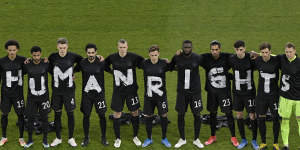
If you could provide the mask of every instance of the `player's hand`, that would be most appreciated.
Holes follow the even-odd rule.
[[[26,58],[26,61],[25,59],[24,64],[29,64],[31,60],[31,58]]]
[[[260,54],[254,51],[251,51],[249,52],[251,60],[252,59],[256,59],[259,55],[260,57]]]
[[[49,61],[47,57],[44,58],[44,63],[48,63]]]
[[[162,60],[164,60],[168,63],[170,63],[168,59],[169,58],[162,58]]]
[[[73,81],[75,81],[75,75],[72,76]]]
[[[97,56],[101,63],[102,62],[104,61],[104,57],[100,55],[97,55]]]
[[[180,55],[183,51],[184,50],[180,49],[176,51],[176,55]]]

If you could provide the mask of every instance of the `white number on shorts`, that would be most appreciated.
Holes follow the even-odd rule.
[[[24,100],[19,100],[21,101],[17,101],[17,106],[18,108],[22,108],[24,105]]]
[[[135,97],[131,99],[132,101],[132,105],[135,105],[139,102],[138,97]]]
[[[98,108],[101,109],[106,107],[104,101],[96,103],[98,104]]]
[[[225,107],[230,106],[231,102],[230,104],[230,99],[225,99],[221,100],[223,101],[223,106]]]
[[[277,103],[274,103],[274,110],[278,110],[278,106]]]
[[[72,104],[70,105],[74,105],[75,103],[74,98],[72,98],[70,103]]]
[[[249,104],[249,107],[253,107],[255,104],[254,105],[254,100],[250,99],[248,100]]]
[[[166,102],[162,102],[162,108],[165,109],[167,107]]]
[[[44,110],[48,109],[49,107],[50,109],[50,104],[48,100],[47,102],[43,102],[42,105]]]
[[[202,106],[201,101],[201,99],[197,101],[194,101],[195,105],[194,109],[195,108],[197,108]]]

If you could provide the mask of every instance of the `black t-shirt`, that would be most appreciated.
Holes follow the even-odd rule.
[[[49,56],[50,66],[50,72],[52,75],[52,87],[53,93],[58,94],[65,95],[69,95],[69,94],[74,92],[75,88],[75,84],[72,77],[74,72],[73,73],[74,64],[76,63],[78,64],[82,59],[83,58],[79,55],[71,52],[67,52],[66,56],[62,57],[57,53],[53,53]]]
[[[113,79],[114,91],[118,90],[117,91],[121,94],[136,93],[138,89],[138,87],[136,79],[136,67],[140,68],[142,63],[145,59],[143,57],[133,53],[129,52],[127,52],[127,54],[123,57],[120,56],[119,53],[114,53],[108,56],[105,60],[105,70],[112,73],[113,75],[114,81]],[[111,70],[110,65],[112,65],[112,69]]]
[[[280,95],[286,98],[293,100],[300,100],[300,59],[299,57],[295,57],[297,58],[291,62],[289,61],[285,55],[281,55],[280,59],[281,65],[282,74],[281,72],[280,91]]]
[[[30,61],[30,63],[24,65],[24,73],[28,74],[28,97],[45,96],[49,96],[48,85],[48,79],[49,63],[45,63],[43,59],[42,59],[40,63],[38,64],[33,63],[33,61]]]
[[[178,73],[177,84],[177,92],[182,93],[192,94],[201,93],[201,87],[199,71],[199,66],[203,65],[204,62],[202,56],[199,55],[192,52],[190,56],[184,56],[183,54],[177,55],[175,55],[172,59],[170,66],[171,66],[172,70],[176,69]]]
[[[230,92],[231,88],[230,86],[231,84],[229,74],[230,67],[228,59],[232,54],[228,53],[220,53],[220,55],[218,59],[214,59],[211,53],[206,53],[201,55],[204,59],[203,69],[204,67],[206,74],[206,82],[205,87],[206,91],[216,93],[216,94],[221,93],[226,93]]]
[[[280,60],[277,56],[270,56],[270,61],[269,59],[266,63],[261,56],[260,56],[255,59],[254,67],[258,70],[259,74],[259,78],[257,94],[259,96],[278,96],[279,94],[278,82],[279,78]]]
[[[84,58],[79,64],[79,71],[83,72],[82,73],[82,92],[85,93],[91,93],[91,92],[104,95],[105,92],[104,87],[104,66],[105,62],[100,62],[100,61],[97,57],[91,64],[88,59],[89,58]]]
[[[166,97],[166,85],[165,74],[169,69],[170,68],[168,63],[165,60],[159,59],[157,63],[155,64],[153,64],[149,58],[142,63],[142,68],[144,72],[144,83],[145,91],[144,96],[148,98],[157,98]]]
[[[1,87],[2,94],[11,95],[16,95],[16,93],[21,94],[23,94],[23,70],[24,62],[26,59],[25,57],[19,56],[17,55],[15,59],[13,60],[11,60],[6,56],[0,59],[0,68],[2,84],[2,89]]]
[[[253,78],[253,72],[254,62],[255,61],[251,60],[250,55],[249,53],[246,53],[244,58],[240,59],[241,58],[238,58],[236,54],[229,57],[229,63],[233,71],[234,76],[233,81],[232,90],[233,94],[238,95],[243,95],[254,96],[256,92],[255,86]]]

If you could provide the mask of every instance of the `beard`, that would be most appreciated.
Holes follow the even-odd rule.
[[[95,56],[88,56],[88,60],[92,61],[95,60]]]

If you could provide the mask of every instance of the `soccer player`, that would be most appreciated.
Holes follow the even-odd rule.
[[[215,133],[216,133],[216,119],[218,107],[219,105],[222,112],[225,113],[228,120],[229,129],[231,134],[231,142],[235,147],[239,145],[237,138],[235,136],[235,127],[234,120],[232,112],[232,106],[231,91],[229,74],[228,70],[232,67],[230,67],[228,59],[232,54],[228,53],[221,53],[221,43],[215,40],[210,43],[210,49],[211,53],[202,54],[205,64],[203,64],[203,68],[205,69],[206,73],[206,81],[205,88],[207,92],[207,110],[210,111],[210,119],[211,135],[204,145],[209,145],[213,143],[217,140]]]
[[[246,139],[244,126],[243,111],[245,107],[249,115],[252,128],[252,145],[255,150],[257,150],[259,147],[256,141],[257,135],[257,121],[255,115],[255,95],[256,91],[254,82],[253,77],[253,62],[250,57],[250,54],[245,52],[246,51],[245,42],[240,40],[239,40],[234,43],[234,47],[236,54],[229,57],[229,62],[233,71],[234,76],[233,81],[233,86],[232,90],[233,96],[233,105],[237,115],[237,122],[239,131],[242,139],[240,143],[237,148],[240,149],[244,148],[248,143]]]
[[[120,129],[120,119],[124,105],[125,100],[128,108],[132,115],[131,120],[133,128],[133,141],[135,145],[140,146],[141,142],[136,135],[138,135],[139,123],[138,108],[140,107],[140,103],[137,92],[138,88],[136,77],[136,67],[140,67],[140,65],[144,60],[144,58],[136,54],[127,51],[128,47],[127,41],[121,38],[118,42],[118,52],[110,55],[105,59],[105,70],[113,74],[113,85],[114,85],[112,97],[111,107],[114,112],[113,115],[114,119],[113,122],[113,126],[116,139],[114,143],[114,147],[118,148],[121,144]],[[111,66],[112,64],[112,70]]]
[[[2,84],[1,89],[1,109],[2,113],[1,117],[2,137],[0,141],[0,146],[2,146],[8,141],[7,138],[6,133],[8,122],[8,115],[10,111],[12,106],[13,106],[16,113],[18,117],[19,129],[19,143],[22,147],[26,144],[23,138],[24,126],[24,112],[25,104],[24,106],[23,85],[23,68],[24,62],[27,58],[17,55],[17,53],[20,47],[18,42],[15,40],[8,40],[5,44],[5,48],[7,52],[7,56],[0,59],[0,68]]]
[[[50,106],[48,86],[48,78],[49,64],[44,62],[44,61],[41,57],[41,48],[37,46],[32,46],[31,51],[32,58],[29,63],[25,64],[24,67],[24,74],[27,73],[28,75],[28,92],[27,97],[26,114],[28,117],[28,140],[25,146],[23,147],[28,148],[33,145],[33,141],[32,137],[33,129],[34,116],[38,113],[39,113],[42,121],[43,141],[43,147],[45,148],[49,148],[50,146],[47,141],[48,125],[48,114],[50,111]]]
[[[182,45],[183,52],[179,55],[175,55],[172,59],[170,66],[171,66],[171,69],[176,69],[178,73],[177,88],[176,110],[178,113],[178,127],[180,138],[174,148],[179,148],[186,143],[185,133],[184,128],[185,130],[185,119],[184,121],[185,114],[189,104],[192,111],[194,118],[194,139],[193,144],[202,149],[204,146],[199,139],[199,135],[201,126],[201,118],[200,113],[203,109],[201,95],[201,88],[199,70],[199,66],[203,64],[203,58],[199,55],[192,52],[192,41],[188,40],[185,40]]]
[[[167,147],[171,147],[171,145],[167,139],[166,135],[168,123],[167,114],[168,110],[168,106],[166,88],[165,74],[169,69],[169,64],[164,60],[159,58],[160,52],[158,45],[154,45],[149,48],[149,55],[150,59],[145,60],[142,64],[142,68],[144,72],[144,83],[145,87],[144,98],[144,114],[145,114],[147,138],[141,147],[145,147],[153,143],[152,138],[152,128],[153,114],[156,106],[161,119],[162,137],[161,143]]]
[[[82,98],[81,105],[80,109],[84,116],[83,120],[84,138],[83,142],[80,144],[83,146],[87,146],[89,143],[89,136],[90,116],[94,104],[97,113],[100,120],[100,127],[102,132],[101,143],[106,146],[108,143],[106,139],[106,122],[105,113],[107,110],[107,106],[105,101],[104,78],[104,61],[100,61],[100,59],[96,57],[97,52],[97,48],[95,44],[87,43],[85,50],[88,57],[84,59],[76,66],[80,67],[75,69],[80,69],[77,71],[82,71]]]
[[[75,99],[75,84],[73,80],[73,67],[75,63],[79,63],[83,58],[79,55],[68,51],[68,40],[64,38],[59,38],[57,41],[57,46],[58,52],[53,53],[49,56],[50,72],[52,75],[52,95],[51,106],[55,112],[55,121],[54,119],[56,130],[56,137],[50,145],[52,146],[56,146],[62,143],[61,132],[61,120],[62,110],[63,104],[67,112],[68,120],[69,138],[68,142],[72,147],[76,147],[77,145],[73,137],[74,129],[75,122],[74,124],[74,110],[76,106]]]
[[[284,145],[283,150],[288,150],[289,148],[288,142],[289,132],[289,121],[293,111],[295,114],[298,125],[299,131],[298,131],[300,136],[300,58],[296,56],[296,52],[295,45],[290,42],[286,44],[285,49],[285,55],[280,56],[281,69],[280,94],[279,104],[279,108],[278,110],[279,114],[282,118],[281,128],[281,132],[283,143]]]
[[[256,99],[256,113],[258,116],[258,125],[261,137],[262,142],[259,147],[260,150],[267,150],[266,137],[266,125],[265,123],[266,119],[266,115],[268,108],[271,111],[273,120],[273,129],[274,139],[273,150],[279,150],[278,141],[279,132],[280,126],[278,111],[279,93],[278,82],[279,76],[280,62],[279,58],[275,56],[271,56],[271,44],[265,42],[260,45],[259,50],[260,48],[261,55],[255,59],[255,64],[254,62],[255,69],[257,69],[259,73],[259,78],[257,94]]]

